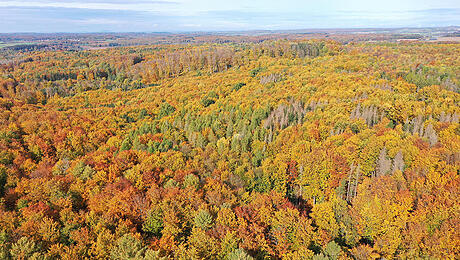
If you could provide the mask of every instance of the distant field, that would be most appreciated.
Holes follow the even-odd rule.
[[[28,45],[35,44],[35,42],[12,42],[10,43],[0,42],[0,49],[3,48],[15,46],[20,45]]]
[[[439,42],[447,42],[445,41],[454,42],[460,42],[460,37],[440,37],[435,40],[432,41]]]

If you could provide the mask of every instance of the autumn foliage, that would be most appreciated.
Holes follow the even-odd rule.
[[[460,45],[432,43],[342,43],[322,40],[272,40],[259,43],[208,43],[189,45],[152,45],[80,51],[43,51],[19,52],[0,68],[0,259],[6,259],[379,259],[454,259],[459,257],[460,245],[460,174],[460,77]]]

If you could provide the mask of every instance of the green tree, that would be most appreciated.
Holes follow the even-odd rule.
[[[164,224],[163,223],[163,215],[161,211],[161,210],[156,209],[158,210],[152,210],[143,224],[142,230],[146,232],[150,233],[157,237],[161,237],[161,232],[163,229]]]
[[[189,174],[185,176],[183,184],[186,187],[191,187],[195,189],[196,189],[200,186],[199,185],[200,182],[199,177],[193,174]]]
[[[118,260],[132,260],[143,259],[143,255],[145,251],[140,241],[134,237],[130,234],[126,234],[120,238],[116,242],[116,244],[111,253],[111,259]]]
[[[226,259],[229,260],[250,260],[254,259],[254,258],[247,254],[244,249],[240,248],[236,249],[235,249],[227,255]]]
[[[40,259],[40,254],[37,252],[39,249],[36,245],[34,241],[26,237],[21,237],[16,243],[12,245],[10,252],[11,256],[15,259],[23,260],[28,259]]]
[[[170,115],[176,111],[176,108],[169,104],[170,103],[164,102],[161,106],[158,114],[158,118],[162,118]]]
[[[211,214],[210,214],[208,210],[200,210],[197,214],[194,219],[195,225],[200,228],[205,230],[211,228],[213,223],[213,218]]]

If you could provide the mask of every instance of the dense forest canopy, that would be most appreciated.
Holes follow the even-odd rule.
[[[149,45],[76,51],[66,50],[20,49],[3,53],[5,62],[0,63],[0,259],[8,259],[371,259],[458,258],[460,249],[460,174],[460,44],[415,42],[359,42],[343,43],[331,40],[277,40],[239,42]]]

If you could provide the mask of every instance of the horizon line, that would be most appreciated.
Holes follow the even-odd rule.
[[[336,27],[314,28],[290,29],[259,29],[237,30],[208,30],[186,31],[172,31],[174,30],[168,31],[93,31],[71,32],[60,31],[40,32],[29,31],[7,32],[0,32],[0,35],[11,34],[77,34],[181,34],[204,33],[238,33],[261,32],[285,32],[306,31],[310,30],[319,32],[323,31],[332,30],[385,30],[410,29],[428,29],[451,28],[460,29],[460,25],[449,25],[447,26],[424,26],[418,27],[410,26],[406,27],[402,26],[394,27]]]

